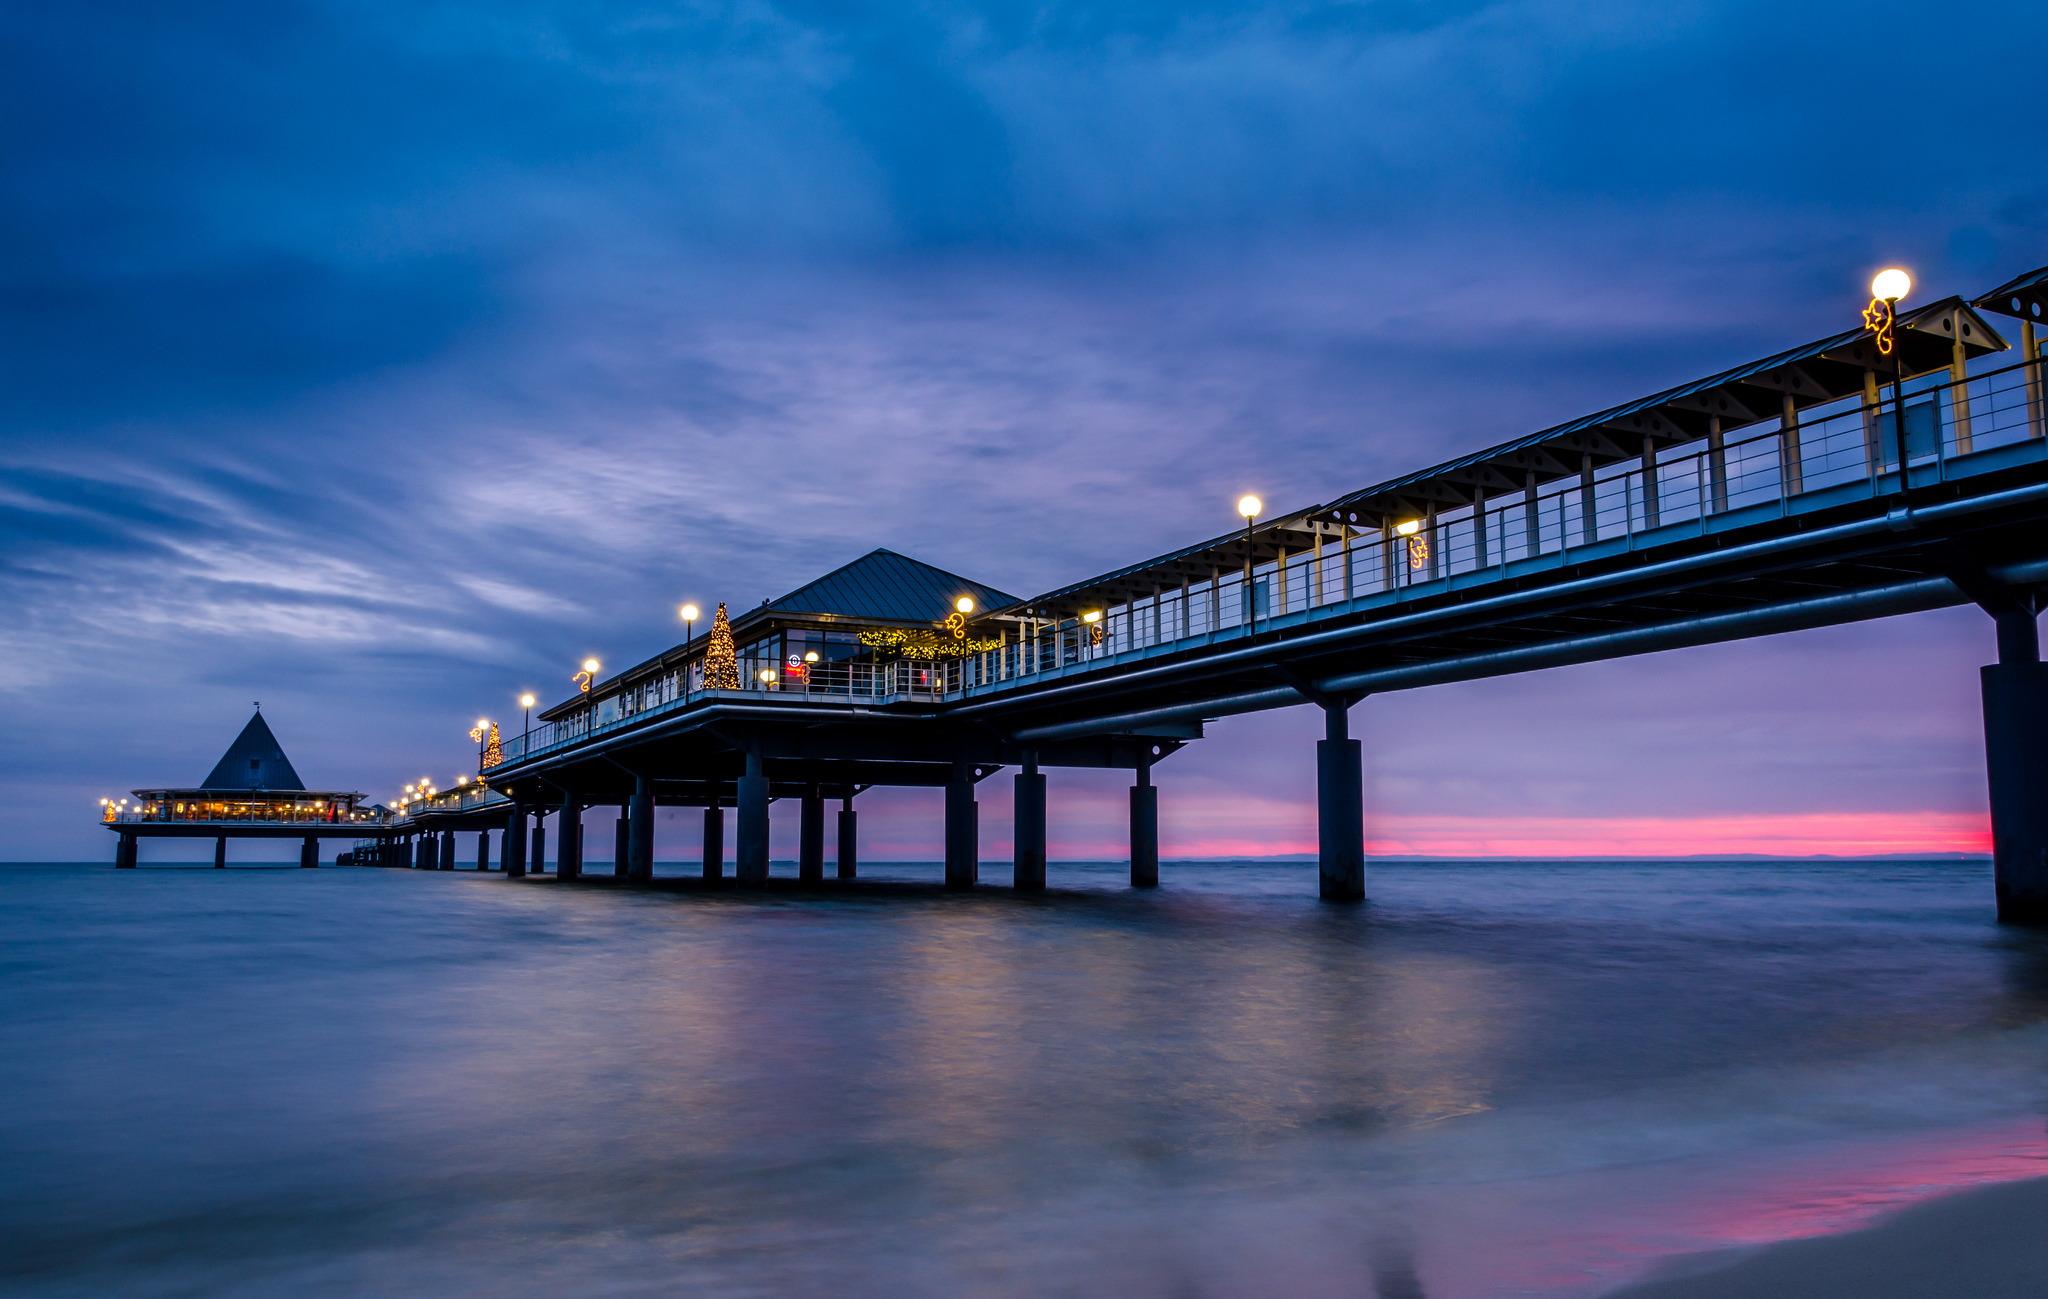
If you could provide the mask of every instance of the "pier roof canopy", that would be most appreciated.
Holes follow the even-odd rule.
[[[860,621],[927,624],[942,621],[962,595],[973,598],[979,610],[1017,603],[1018,597],[880,547],[866,555],[744,615],[748,622],[770,613],[811,615]]]
[[[304,791],[305,786],[259,711],[255,713],[200,787],[206,790]]]

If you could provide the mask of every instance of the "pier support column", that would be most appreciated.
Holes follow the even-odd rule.
[[[2002,924],[2048,925],[2048,665],[2040,662],[2038,633],[2031,595],[2017,595],[2010,606],[1994,610],[1998,629],[1999,663],[1980,668],[1984,716],[1997,916]]]
[[[490,839],[490,831],[486,829],[479,833],[476,870],[481,873],[489,871],[491,854]]]
[[[534,824],[531,832],[529,857],[531,864],[531,872],[537,875],[546,873],[546,849],[547,833],[544,820],[545,812],[537,811],[534,817]]]
[[[1326,738],[1317,744],[1319,833],[1319,894],[1324,900],[1357,901],[1365,897],[1365,868],[1363,840],[1362,743],[1348,738],[1348,700],[1332,697],[1323,702],[1326,720]]]
[[[456,843],[455,834],[451,829],[442,832],[437,861],[438,870],[451,871],[456,868]]]
[[[571,797],[565,799],[560,812],[557,829],[557,873],[560,880],[571,880],[580,878],[582,866],[581,806]]]
[[[614,876],[621,878],[629,877],[632,857],[631,850],[631,801],[621,806],[615,825],[614,844]]]
[[[227,840],[224,835],[216,838],[216,844],[213,867],[224,870],[226,863],[226,850]]]
[[[743,887],[760,887],[768,881],[770,856],[769,825],[770,783],[765,774],[763,760],[758,751],[746,754],[745,774],[738,781],[738,812],[736,880]]]
[[[640,883],[651,882],[652,874],[654,827],[653,823],[654,807],[652,784],[648,777],[637,777],[631,803],[628,842],[629,878]]]
[[[1130,790],[1130,829],[1131,885],[1138,888],[1158,887],[1158,854],[1157,789],[1150,783],[1151,747],[1148,743],[1142,750],[1136,773],[1136,783]]]
[[[844,880],[857,878],[857,814],[853,807],[852,796],[842,799],[842,807],[837,816],[837,878]]]
[[[122,834],[118,836],[115,868],[120,869],[132,869],[137,866],[138,854],[137,836],[130,834]]]
[[[823,799],[816,784],[808,786],[801,801],[800,820],[799,875],[801,881],[808,883],[823,883],[824,837],[824,812]]]
[[[1025,749],[1022,771],[1013,778],[1013,888],[1026,891],[1044,890],[1046,884],[1046,777],[1038,770],[1038,749],[1031,747]]]
[[[723,879],[724,836],[724,809],[714,801],[704,809],[702,860],[702,879],[708,882],[717,882]]]
[[[976,885],[978,874],[978,805],[974,797],[973,768],[967,763],[955,762],[945,791],[944,858],[945,887],[952,889],[966,889]]]
[[[319,864],[319,842],[316,836],[308,836],[303,839],[300,862],[300,869],[318,868]]]
[[[526,812],[522,804],[514,803],[505,831],[503,850],[504,870],[508,877],[523,877],[526,872],[525,866],[527,845]]]

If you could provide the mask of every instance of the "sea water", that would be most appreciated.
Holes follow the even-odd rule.
[[[1374,864],[1364,907],[1318,903],[1312,864],[1165,863],[1159,890],[1129,891],[1123,865],[1053,866],[1049,893],[685,894],[445,871],[0,867],[0,1288],[13,1295],[1377,1295],[1384,1299],[1596,1295],[1684,1256],[1836,1230],[1942,1190],[2048,1173],[2048,939],[1995,926],[1982,862],[1445,862]],[[874,866],[867,875],[934,882],[935,866]]]

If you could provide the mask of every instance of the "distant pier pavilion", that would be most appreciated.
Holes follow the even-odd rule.
[[[380,806],[365,806],[360,792],[307,789],[258,710],[203,782],[195,787],[134,789],[135,806],[110,803],[102,813],[103,824],[119,836],[115,866],[130,869],[138,865],[138,841],[142,838],[214,838],[214,866],[224,868],[229,838],[300,839],[300,866],[318,867],[320,839],[380,840],[390,833],[390,815]]]

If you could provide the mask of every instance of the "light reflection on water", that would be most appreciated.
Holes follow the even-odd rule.
[[[1590,1295],[1671,1254],[1835,1229],[1932,1190],[2031,1175],[2040,1168],[2048,945],[1993,926],[1981,864],[1427,864],[1376,866],[1367,908],[1317,904],[1310,865],[1168,865],[1158,892],[1124,891],[1121,866],[1055,868],[1051,895],[694,896],[411,872],[8,868],[1,873],[0,1278],[26,1294],[672,1293],[1111,1294]],[[874,873],[932,880],[935,868],[883,868]]]

